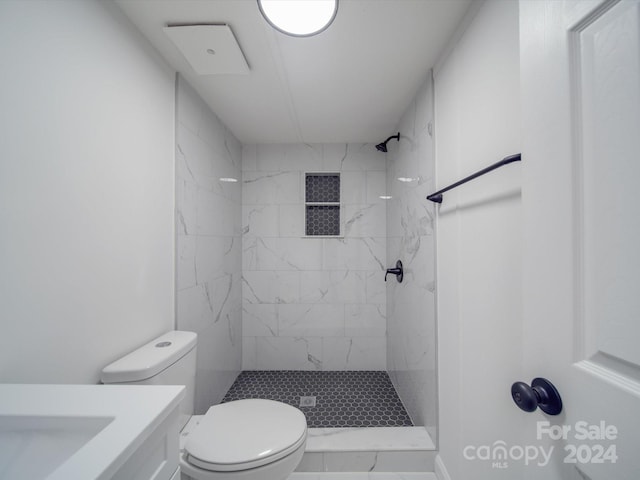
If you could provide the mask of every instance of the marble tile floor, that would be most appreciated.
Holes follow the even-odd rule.
[[[249,398],[260,398],[276,400],[298,407],[305,414],[309,428],[364,427],[391,427],[412,426],[411,420],[397,394],[386,372],[382,371],[242,371],[221,402]],[[301,397],[311,397],[316,403],[312,406],[300,406]]]

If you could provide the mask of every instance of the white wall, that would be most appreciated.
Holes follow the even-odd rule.
[[[174,326],[174,196],[174,75],[110,1],[5,1],[0,2],[0,56],[3,65],[0,80],[0,273],[0,317],[3,323],[0,338],[0,382],[97,383],[101,367]]]
[[[378,197],[385,192],[385,155],[377,151],[373,144],[289,145],[246,145],[243,151],[243,369],[340,370],[386,370],[386,301],[384,275],[386,264],[386,204]],[[305,172],[341,172],[343,229],[344,238],[304,238],[304,190]]]
[[[177,325],[179,329],[193,331],[198,334],[198,348],[195,407],[197,413],[205,413],[209,406],[220,402],[241,369],[242,353],[241,266],[241,165],[242,147],[233,135],[219,120],[193,89],[179,76],[177,92],[176,197],[177,224]],[[238,183],[222,183],[219,178],[236,178]]]
[[[520,375],[522,363],[522,301],[520,164],[511,164],[446,193],[437,215],[437,244],[439,392],[439,443],[440,455],[453,480],[519,478],[515,464],[505,469],[492,468],[492,461],[466,460],[463,456],[463,447],[487,445],[502,440],[511,445],[516,442],[522,413],[513,403],[510,396],[510,386]],[[514,153],[521,152],[520,122],[518,2],[494,0],[476,6],[475,16],[468,17],[465,26],[435,70],[436,170],[438,187],[442,187]]]
[[[401,136],[400,142],[390,141],[387,165],[387,193],[393,197],[387,203],[387,256],[390,267],[399,258],[403,263],[405,274],[403,283],[397,283],[393,276],[387,286],[388,342],[388,372],[415,425],[425,425],[435,440],[437,419],[436,362],[435,250],[435,206],[424,198],[434,191],[435,181],[434,139],[429,132],[429,125],[433,126],[433,83],[430,75],[425,81],[404,114],[398,126]],[[415,179],[410,182],[402,182],[397,179],[402,177]]]

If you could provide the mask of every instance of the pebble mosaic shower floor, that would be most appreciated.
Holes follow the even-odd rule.
[[[316,428],[337,427],[383,427],[412,426],[412,423],[393,386],[387,373],[383,371],[242,371],[221,402],[250,398],[260,398],[280,401],[298,407],[306,415],[308,427]],[[301,406],[301,397],[315,397],[315,406]]]

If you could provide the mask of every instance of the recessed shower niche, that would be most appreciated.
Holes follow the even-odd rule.
[[[306,173],[305,178],[305,234],[308,236],[340,236],[340,173]]]

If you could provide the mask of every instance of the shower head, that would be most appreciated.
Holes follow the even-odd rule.
[[[386,146],[386,142],[375,145],[378,151],[385,152],[385,153],[388,151]]]
[[[395,135],[391,136],[381,143],[376,145],[376,149],[379,151],[387,153],[385,152],[389,151],[387,149],[387,145],[386,145],[388,141],[394,138],[398,140],[399,142],[400,138],[400,134],[399,131],[397,135]]]

